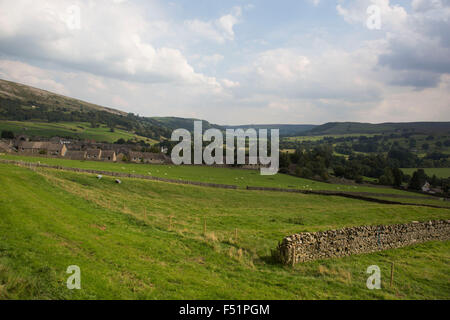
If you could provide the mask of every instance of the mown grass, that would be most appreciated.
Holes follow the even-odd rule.
[[[279,174],[272,176],[262,176],[258,170],[249,170],[234,168],[219,168],[204,166],[187,166],[136,164],[123,162],[113,163],[71,160],[64,159],[10,155],[0,155],[0,159],[19,160],[30,162],[40,162],[45,164],[56,165],[67,167],[109,171],[115,172],[139,174],[172,179],[234,185],[244,188],[247,186],[254,186],[311,190],[345,191],[358,192],[366,192],[386,194],[410,195],[412,193],[387,187],[377,187],[353,185],[334,184],[305,179],[283,174]],[[414,193],[417,197],[422,195]]]
[[[46,122],[0,121],[0,130],[6,130],[13,131],[16,135],[25,134],[29,136],[50,137],[58,136],[63,137],[70,137],[80,139],[87,139],[102,142],[115,142],[121,138],[127,141],[130,139],[144,140],[148,143],[154,144],[156,141],[145,137],[139,136],[131,132],[120,129],[115,129],[114,132],[110,132],[110,128],[104,125],[93,129],[89,123],[79,122],[68,122],[48,123]]]
[[[282,237],[299,231],[314,231],[366,224],[386,224],[408,222],[413,220],[448,219],[450,215],[447,211],[431,208],[382,205],[334,197],[235,190],[225,190],[123,178],[123,184],[115,184],[113,178],[96,179],[94,175],[73,173],[44,169],[33,170],[0,163],[0,298],[7,299],[288,299],[422,299],[450,298],[450,279],[448,275],[450,252],[450,242],[434,242],[378,253],[300,264],[293,268],[279,265],[270,260],[270,252]],[[367,266],[378,264],[382,271],[383,290],[370,291],[365,287]],[[65,282],[68,276],[65,272],[68,265],[80,265],[82,276],[82,289],[73,291],[66,289]],[[396,270],[394,288],[387,287],[390,261],[396,261]],[[206,234],[202,233],[206,219]],[[169,229],[170,216],[173,223]]]

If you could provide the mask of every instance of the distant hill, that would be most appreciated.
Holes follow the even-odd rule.
[[[192,132],[194,121],[199,119],[172,117],[142,117],[111,108],[101,106],[10,81],[0,80],[0,120],[33,122],[54,124],[59,123],[80,123],[89,124],[94,128],[110,128],[127,132],[136,137],[144,137],[158,141],[170,138],[172,131],[179,128],[183,128]],[[402,123],[387,123],[377,124],[350,122],[337,122],[327,123],[319,126],[304,124],[295,125],[289,124],[247,125],[219,125],[203,120],[203,130],[214,128],[222,130],[239,128],[246,129],[250,128],[259,129],[279,129],[281,136],[357,134],[395,133],[404,132],[432,134],[436,133],[445,134],[450,133],[450,122],[424,122]]]
[[[317,126],[315,125],[309,125],[305,124],[295,125],[288,124],[290,125],[284,124],[271,124],[267,125],[253,125],[231,126],[224,126],[224,128],[229,129],[235,129],[239,128],[246,129],[250,128],[259,129],[279,129],[280,131],[280,136],[295,136],[300,135],[306,132],[311,130]]]
[[[222,130],[223,130],[223,127],[219,125],[209,123],[208,121],[199,119],[190,118],[168,117],[152,117],[150,118],[159,123],[160,125],[165,127],[172,131],[180,128],[185,129],[193,133],[194,127],[194,121],[202,121],[202,126],[203,130],[207,130],[212,128],[216,128]]]
[[[450,133],[450,122],[421,122],[399,123],[386,123],[376,124],[352,122],[331,122],[316,127],[304,133],[304,135],[326,135],[349,134],[363,134],[400,133],[407,132],[412,133],[435,134],[445,134]]]

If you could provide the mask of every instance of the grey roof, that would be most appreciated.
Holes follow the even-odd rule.
[[[98,157],[100,155],[101,149],[90,149],[86,150],[87,157],[88,156],[96,156]]]

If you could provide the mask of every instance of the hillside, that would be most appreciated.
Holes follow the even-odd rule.
[[[18,83],[0,79],[0,120],[36,122],[45,127],[42,123],[89,123],[92,128],[110,128],[123,131],[127,135],[143,137],[158,141],[169,138],[173,129],[184,128],[193,132],[193,124],[196,119],[173,117],[142,117],[111,108],[101,106]],[[396,133],[450,134],[450,122],[383,123],[379,124],[348,122],[333,122],[317,126],[305,124],[294,125],[290,124],[244,125],[216,125],[203,120],[203,130],[216,128],[221,130],[243,128],[243,129],[254,128],[279,129],[281,137],[332,135]],[[49,136],[52,131],[51,125],[48,132],[40,132],[41,136]],[[0,122],[0,129],[7,129],[4,125]],[[27,125],[25,127],[33,127],[34,125]]]
[[[174,117],[141,117],[111,108],[101,106],[26,85],[0,79],[0,121],[0,129],[13,131],[18,134],[24,134],[24,128],[29,129],[28,134],[46,137],[55,134],[66,137],[98,139],[99,135],[95,133],[91,135],[78,132],[74,132],[73,128],[60,128],[65,126],[76,127],[81,123],[90,123],[93,130],[102,131],[99,137],[106,141],[112,141],[118,134],[105,137],[103,128],[112,128],[126,136],[138,136],[158,140],[170,138],[171,132],[176,129],[183,128],[192,132],[194,123],[197,119]],[[270,129],[279,127],[281,136],[290,136],[303,133],[315,126],[309,125],[260,125],[224,126],[212,124],[202,119],[204,130],[215,128],[222,130],[229,128],[265,128]],[[58,127],[56,131],[54,126]]]
[[[401,133],[403,132],[429,134],[446,134],[450,133],[450,122],[421,122],[399,123],[386,123],[376,124],[352,122],[331,122],[316,127],[304,133],[306,135],[331,135],[354,134],[362,134]]]
[[[425,299],[448,299],[448,242],[433,242],[382,252],[352,256],[340,259],[308,262],[291,267],[284,267],[275,263],[271,257],[271,251],[283,237],[301,231],[313,232],[361,225],[405,223],[416,220],[449,219],[448,210],[407,206],[383,205],[342,198],[239,190],[225,190],[124,178],[122,184],[116,184],[113,177],[104,177],[99,181],[95,175],[42,169],[31,170],[27,168],[0,164],[0,218],[0,299],[293,299]],[[375,262],[383,271],[383,282],[393,260],[396,266],[394,287],[384,286],[382,290],[368,290],[364,285],[367,279],[365,270]],[[82,290],[67,290],[65,285],[68,275],[65,271],[70,264],[80,266],[82,275]]]
[[[194,129],[194,121],[202,121],[202,126],[203,130],[207,130],[212,128],[216,128],[222,130],[224,129],[221,125],[212,124],[205,120],[189,118],[169,117],[152,117],[151,119],[155,120],[163,126],[171,130],[172,131],[181,128],[189,130],[192,133]]]
[[[100,142],[113,143],[120,139],[136,142],[143,141],[148,144],[154,144],[158,142],[157,140],[141,136],[125,130],[116,128],[112,133],[111,129],[106,125],[100,124],[93,128],[90,123],[84,122],[62,122],[54,123],[30,121],[14,121],[0,120],[0,131],[4,130],[13,132],[16,136],[20,135],[24,135],[32,137],[40,137],[45,138],[58,137],[85,140],[93,140]]]
[[[103,111],[118,115],[125,116],[128,114],[125,112],[110,108],[101,106],[76,99],[57,94],[44,90],[18,83],[0,79],[0,101],[7,101],[5,100],[15,101],[25,107],[27,106],[33,110],[33,107],[44,106],[50,110],[69,111]]]
[[[69,123],[78,122],[89,122],[92,128],[96,128],[102,126],[126,131],[130,134],[134,134],[156,140],[170,135],[170,131],[160,123],[150,118],[141,117],[121,111],[93,104],[64,96],[21,84],[0,79],[0,120],[25,121],[56,123],[64,122]]]

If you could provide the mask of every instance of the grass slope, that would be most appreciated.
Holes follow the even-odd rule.
[[[301,231],[313,231],[365,224],[386,224],[442,218],[449,219],[449,213],[430,208],[387,206],[339,198],[204,188],[130,179],[123,179],[123,184],[118,185],[108,176],[99,181],[92,175],[71,173],[40,169],[36,171],[0,163],[0,280],[0,298],[45,299],[264,299],[422,299],[450,299],[448,268],[450,242],[435,242],[372,254],[354,256],[341,259],[304,263],[292,268],[274,264],[269,260],[270,251],[283,236]],[[367,267],[376,263],[382,270],[382,290],[369,290],[365,287]],[[81,267],[82,290],[72,291],[66,289],[66,267],[74,264]],[[390,261],[397,263],[394,288],[387,287]],[[203,218],[207,220],[207,234],[203,235]],[[168,228],[169,216],[173,216],[172,229]],[[238,239],[234,239],[234,229],[238,227]]]
[[[219,168],[204,166],[187,166],[136,164],[120,162],[114,163],[60,159],[11,155],[0,155],[0,159],[21,160],[29,162],[36,162],[67,167],[128,173],[133,173],[173,179],[235,185],[244,188],[247,186],[256,186],[282,188],[288,188],[308,190],[321,190],[362,192],[381,193],[401,195],[410,195],[412,193],[387,187],[378,187],[347,185],[324,183],[283,174],[279,174],[272,176],[262,176],[259,171],[233,168]],[[421,196],[415,193],[414,196]]]
[[[4,121],[0,121],[0,131],[7,130],[14,132],[16,135],[23,134],[30,136],[48,137],[48,138],[56,136],[63,137],[69,137],[77,139],[88,139],[100,142],[107,142],[111,143],[116,141],[121,138],[125,140],[142,140],[152,144],[156,143],[157,141],[144,137],[135,134],[121,129],[117,129],[113,132],[110,132],[110,128],[104,125],[93,129],[89,123],[77,122],[62,122],[56,123],[38,122]]]
[[[18,101],[28,105],[30,101],[46,106],[51,109],[57,109],[61,107],[71,111],[77,111],[81,108],[88,110],[104,111],[119,115],[126,116],[127,113],[114,109],[97,105],[51,92],[15,82],[0,79],[0,98]]]

